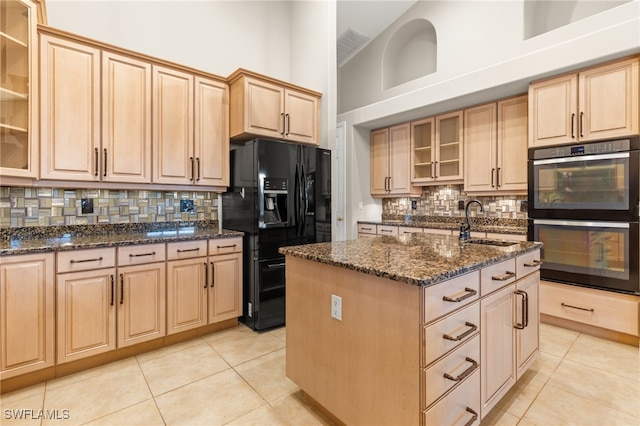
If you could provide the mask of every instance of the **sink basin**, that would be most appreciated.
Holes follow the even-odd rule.
[[[493,246],[506,247],[517,244],[519,243],[512,241],[499,240],[481,239],[480,239],[473,239],[466,241],[469,242],[467,243]]]

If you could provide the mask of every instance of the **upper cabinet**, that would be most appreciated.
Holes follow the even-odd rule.
[[[37,119],[38,97],[38,82],[37,73],[38,55],[36,26],[38,22],[40,2],[25,0],[9,0],[0,2],[0,145],[0,176],[36,178],[38,174],[38,134],[39,124]]]
[[[462,111],[459,111],[411,122],[411,183],[418,185],[425,185],[445,183],[461,183],[463,178],[463,116]]]
[[[572,143],[633,135],[639,133],[639,57],[609,63],[584,70],[580,72],[533,83],[529,89],[529,112],[530,116],[529,143],[531,147]]]
[[[497,191],[507,191],[512,192],[527,191],[527,95],[496,102],[464,110],[464,135],[465,145],[464,186],[465,192],[478,192],[489,193]]]
[[[371,132],[370,139],[370,158],[371,164],[370,187],[371,195],[375,197],[394,196],[420,196],[422,192],[420,187],[412,186],[410,172],[410,124],[405,124],[381,129]]]
[[[265,137],[317,145],[319,144],[319,103],[321,94],[313,91],[288,84],[241,69],[229,76],[230,92],[230,137],[238,141],[244,141],[256,137]]]

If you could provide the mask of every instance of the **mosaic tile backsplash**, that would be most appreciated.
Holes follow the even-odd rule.
[[[472,204],[469,209],[473,216],[500,219],[527,219],[526,195],[479,196],[469,195],[464,192],[462,185],[448,185],[446,186],[424,187],[422,197],[418,199],[414,198],[394,198],[384,199],[382,204],[383,210],[383,215],[393,215],[464,217],[465,211],[458,209],[458,201],[466,202],[476,198],[484,205],[484,213],[480,213],[478,204]],[[412,200],[417,201],[416,210],[412,209]]]
[[[217,220],[217,193],[207,192],[87,189],[27,188],[2,186],[0,190],[0,227],[4,228],[13,227],[100,224],[162,222],[206,220]],[[91,200],[93,207],[93,213],[82,213],[82,199]],[[180,212],[181,200],[193,201],[193,208],[188,212]]]

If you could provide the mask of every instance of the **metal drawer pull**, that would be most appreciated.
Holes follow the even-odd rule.
[[[120,298],[120,304],[123,304],[124,302],[124,275],[122,274],[120,274],[121,287]]]
[[[363,227],[361,228],[362,230],[371,231],[372,229],[373,228],[368,228]]]
[[[204,284],[204,288],[206,289],[208,285],[208,269],[207,264],[208,263],[204,262],[205,275]]]
[[[217,246],[218,249],[233,248],[234,248],[238,245],[234,244],[233,245]]]
[[[464,326],[471,327],[470,329],[461,334],[456,337],[453,337],[447,334],[444,334],[443,337],[444,339],[454,341],[459,341],[463,339],[476,331],[478,327],[474,324],[470,322],[466,321]]]
[[[114,275],[110,275],[111,291],[111,296],[110,305],[112,306],[114,305],[115,293]]]
[[[522,296],[522,322],[514,324],[514,328],[519,329],[523,329],[527,327],[529,322],[528,307],[528,294],[524,291],[518,290],[513,293]]]
[[[478,362],[469,357],[464,358],[466,361],[471,363],[472,365],[467,369],[455,378],[447,373],[444,374],[444,377],[449,380],[458,382],[461,381],[468,376],[477,368],[478,368]]]
[[[210,286],[213,288],[215,285],[215,267],[214,262],[210,262],[211,268],[211,282]]]
[[[103,260],[103,257],[100,257],[96,258],[80,260],[70,260],[70,262],[71,264],[88,262],[101,261]]]
[[[492,280],[497,281],[505,281],[516,276],[516,272],[506,271],[506,273],[496,276],[492,276]]]
[[[129,254],[129,257],[139,257],[148,256],[152,256],[156,255],[156,251],[148,253],[134,254]]]
[[[474,416],[463,426],[470,426],[478,419],[478,415],[475,411],[468,407],[466,407],[466,412],[468,412],[472,414]]]
[[[284,263],[280,263],[267,265],[267,268],[272,269],[285,267],[286,264],[283,262]]]
[[[380,233],[381,232],[391,233],[394,231],[386,229],[381,229]]]
[[[191,252],[195,251],[199,251],[200,250],[199,246],[198,248],[188,249],[178,249],[177,252],[180,253]]]
[[[448,302],[452,302],[456,303],[460,302],[477,294],[477,291],[473,289],[466,287],[465,288],[466,294],[457,298],[453,299],[447,296],[443,296],[443,300]]]
[[[563,302],[562,301],[561,306],[564,307],[571,308],[586,311],[590,312],[594,312],[596,311],[592,308],[589,309],[566,304]]]
[[[533,260],[532,262],[528,263],[526,263],[522,264],[526,267],[535,267],[539,266],[543,264],[543,262],[539,260]]]

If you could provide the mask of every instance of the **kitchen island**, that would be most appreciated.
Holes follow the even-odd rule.
[[[538,299],[540,243],[481,240],[462,242],[452,235],[408,234],[398,237],[386,237],[281,248],[286,257],[287,304],[286,309],[287,336],[286,373],[305,393],[341,421],[349,425],[477,424],[515,383],[537,356],[539,337]]]

